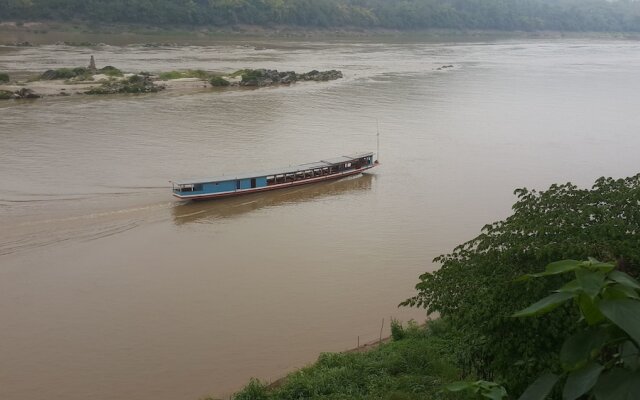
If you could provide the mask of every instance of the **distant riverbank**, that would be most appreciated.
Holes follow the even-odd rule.
[[[329,28],[323,29],[286,26],[274,26],[267,28],[254,25],[240,25],[229,27],[158,26],[123,24],[91,24],[84,22],[31,21],[27,22],[6,21],[0,23],[0,45],[30,44],[35,45],[53,44],[66,42],[81,46],[104,43],[112,45],[141,44],[156,44],[169,43],[181,45],[198,45],[221,41],[260,41],[266,39],[315,40],[330,39],[361,40],[396,39],[403,42],[419,41],[448,42],[476,40],[491,40],[511,38],[589,38],[640,39],[640,33],[626,32],[573,32],[551,31],[509,31],[487,30],[451,29],[401,30],[377,28]]]

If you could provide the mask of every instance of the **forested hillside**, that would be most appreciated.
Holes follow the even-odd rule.
[[[361,28],[420,29],[477,29],[514,30],[605,31],[634,32],[640,31],[640,3],[629,0],[612,1],[598,0],[0,0],[0,21],[62,20],[85,21],[108,23],[138,23],[156,25],[229,26],[241,24],[267,26],[283,25],[318,28],[346,27]]]

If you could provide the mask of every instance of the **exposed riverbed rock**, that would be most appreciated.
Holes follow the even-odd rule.
[[[42,97],[36,93],[32,90],[27,88],[22,88],[14,92],[6,90],[0,90],[0,100],[21,99],[36,99]]]
[[[9,46],[20,47],[32,47],[34,46],[31,42],[25,41],[21,42],[16,42],[9,44]]]
[[[26,88],[21,88],[14,93],[17,99],[36,99],[41,97],[40,95],[36,94],[33,90]]]
[[[299,80],[310,81],[326,81],[339,79],[343,77],[342,72],[337,70],[321,71],[314,70],[307,73],[299,75]]]
[[[343,77],[342,72],[337,70],[321,71],[314,70],[306,73],[299,74],[292,71],[288,71],[280,72],[276,70],[262,69],[256,69],[252,70],[244,70],[239,72],[242,78],[240,82],[240,86],[257,86],[255,87],[271,86],[275,84],[290,84],[299,81],[326,81],[339,79]]]

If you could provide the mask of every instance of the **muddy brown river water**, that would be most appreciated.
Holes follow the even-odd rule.
[[[253,377],[270,380],[313,361],[322,351],[340,351],[377,338],[382,318],[425,319],[423,311],[395,307],[411,294],[420,273],[437,268],[430,260],[477,234],[484,224],[509,215],[515,187],[545,188],[552,183],[570,181],[585,187],[602,175],[624,177],[640,171],[640,43],[633,41],[558,39],[522,39],[449,43],[370,39],[358,40],[222,42],[152,48],[133,45],[90,48],[44,45],[31,48],[0,48],[0,70],[19,75],[56,67],[84,65],[92,53],[100,65],[111,64],[127,71],[189,69],[228,71],[251,66],[299,71],[341,69],[346,78],[328,83],[302,83],[287,87],[235,91],[203,90],[136,96],[47,98],[35,102],[0,102],[0,398],[8,400],[196,399],[206,395],[227,396]],[[376,151],[376,119],[381,133],[381,166],[367,175],[295,189],[196,204],[175,201],[170,194],[168,180],[281,167],[359,151]]]

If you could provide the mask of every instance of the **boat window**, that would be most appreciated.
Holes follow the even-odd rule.
[[[179,186],[176,190],[182,193],[187,192],[202,191],[203,189],[203,184],[186,184],[188,185],[183,185]]]

